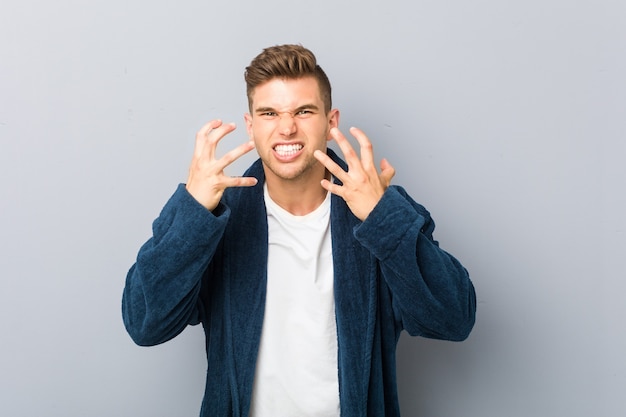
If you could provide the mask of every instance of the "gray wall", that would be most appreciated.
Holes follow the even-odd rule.
[[[405,416],[445,417],[532,416],[616,416],[626,414],[626,330],[625,217],[626,3],[620,0],[442,1],[379,0],[298,2],[288,1],[80,1],[3,0],[0,17],[0,416],[92,416],[167,417],[196,416],[201,402],[205,364],[201,328],[190,328],[172,342],[153,348],[135,347],[125,333],[120,316],[120,298],[126,273],[158,212],[177,184],[185,179],[196,129],[215,116],[242,124],[246,105],[242,69],[264,46],[291,41],[313,48],[334,83],[336,106],[342,109],[342,127],[361,126],[375,142],[377,157],[386,157],[397,167],[396,181],[429,208],[438,224],[436,238],[469,268],[478,291],[478,321],[472,336],[463,344],[402,337],[399,348],[400,401]],[[242,128],[227,142],[233,145],[246,139]]]

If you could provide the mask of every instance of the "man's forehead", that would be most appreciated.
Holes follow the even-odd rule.
[[[313,77],[303,77],[294,79],[274,78],[256,87],[251,93],[253,108],[262,107],[286,106],[297,107],[308,105],[319,106],[322,101],[321,94],[317,80]]]

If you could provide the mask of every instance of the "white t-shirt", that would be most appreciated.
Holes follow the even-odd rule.
[[[250,417],[339,416],[339,403],[336,326],[333,287],[333,272],[330,223],[330,193],[317,209],[305,216],[294,216],[279,206],[270,198],[265,185],[265,203],[267,208],[269,240],[267,296],[259,354],[256,367]]]

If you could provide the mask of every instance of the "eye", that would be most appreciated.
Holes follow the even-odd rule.
[[[301,117],[306,117],[310,116],[314,114],[313,111],[312,111],[308,109],[304,109],[297,111],[295,115]]]
[[[277,113],[272,111],[265,111],[260,113],[260,116],[266,118],[272,118],[277,116]]]

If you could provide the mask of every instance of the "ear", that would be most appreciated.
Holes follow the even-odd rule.
[[[250,140],[253,140],[252,125],[252,117],[249,113],[245,113],[244,116],[244,120],[246,125],[246,129]]]
[[[329,113],[328,117],[329,125],[328,130],[330,133],[330,130],[334,127],[339,127],[340,111],[337,109],[332,109]],[[332,138],[329,133],[327,139],[328,141],[332,140]]]

